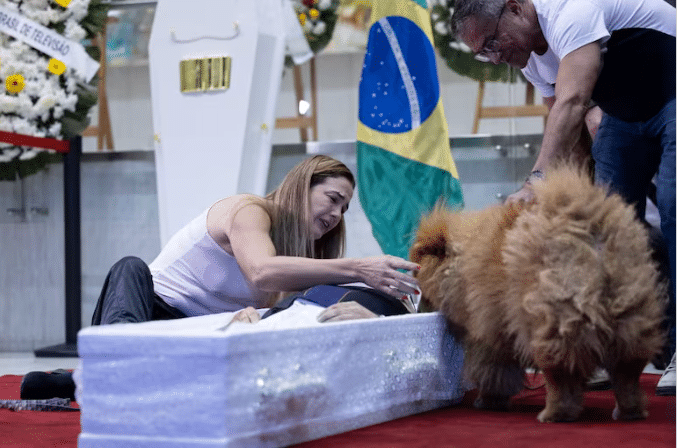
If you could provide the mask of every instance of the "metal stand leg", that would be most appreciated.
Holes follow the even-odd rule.
[[[65,329],[66,343],[39,349],[34,352],[36,357],[77,357],[77,334],[81,327],[81,237],[80,226],[81,222],[80,211],[80,159],[82,148],[82,140],[80,136],[71,139],[69,152],[64,155],[64,166],[63,171],[64,189],[65,259]]]

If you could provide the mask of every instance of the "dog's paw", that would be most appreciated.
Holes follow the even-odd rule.
[[[618,406],[615,406],[611,417],[615,420],[639,420],[646,419],[649,414],[647,410],[640,408],[635,408],[622,412]]]
[[[506,411],[510,410],[510,396],[494,395],[484,395],[480,394],[474,402],[474,407],[478,409],[501,411]]]
[[[537,419],[542,423],[567,422],[572,422],[578,419],[583,409],[581,406],[574,406],[569,408],[560,406],[547,406],[537,415]]]

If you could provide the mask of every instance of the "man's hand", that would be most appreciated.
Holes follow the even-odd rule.
[[[377,317],[377,315],[356,302],[350,301],[352,302],[340,302],[332,305],[319,314],[317,318],[318,322],[335,322],[347,320],[373,318]]]

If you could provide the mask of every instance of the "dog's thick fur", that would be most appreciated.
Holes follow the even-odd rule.
[[[511,397],[522,389],[524,368],[534,367],[543,371],[547,392],[546,405],[537,418],[543,422],[576,420],[583,409],[583,393],[586,381],[599,365],[610,373],[616,400],[614,419],[646,418],[645,399],[639,386],[639,377],[647,363],[662,348],[663,336],[660,330],[666,291],[651,257],[646,228],[635,218],[633,209],[620,198],[591,183],[587,175],[573,168],[564,166],[549,172],[547,179],[534,184],[535,200],[529,203],[499,205],[479,212],[452,212],[440,207],[422,220],[409,258],[422,266],[417,275],[421,286],[423,303],[445,314],[454,333],[465,342],[465,373],[480,389],[476,407],[506,409]]]

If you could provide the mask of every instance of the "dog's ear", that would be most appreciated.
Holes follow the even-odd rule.
[[[415,241],[410,250],[410,260],[416,263],[421,263],[425,257],[430,256],[440,259],[445,259],[448,239],[448,225],[447,218],[449,212],[437,207],[431,214],[422,218],[419,227]]]

